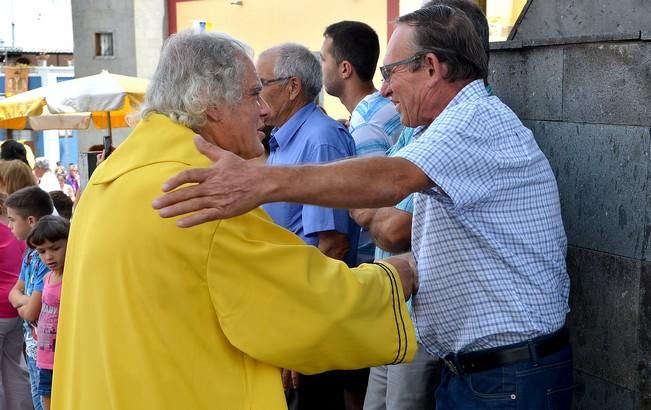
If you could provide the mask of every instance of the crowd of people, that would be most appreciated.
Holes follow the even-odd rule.
[[[76,164],[70,164],[67,171],[59,162],[53,173],[47,159],[43,157],[35,158],[31,167],[27,157],[27,150],[23,144],[14,140],[6,140],[0,147],[0,335],[1,344],[0,385],[0,408],[10,410],[49,409],[49,402],[59,302],[68,231],[74,203],[79,194],[79,173]]]
[[[60,215],[53,215],[57,201],[55,194],[60,191],[46,192],[36,184],[36,178],[27,179],[25,174],[25,184],[9,194],[0,186],[0,329],[2,353],[0,402],[3,408],[20,410],[35,409],[49,409],[49,399],[51,392],[52,373],[62,274],[64,265],[69,222],[62,211]],[[63,195],[70,203],[70,214],[72,201]]]
[[[225,34],[184,31],[171,36],[165,43],[133,133],[95,170],[80,199],[79,173],[75,166],[52,168],[46,158],[36,158],[32,169],[14,142],[4,143],[0,174],[0,330],[4,340],[0,400],[9,409],[113,409],[290,409],[294,410],[541,409],[570,409],[573,382],[572,355],[564,320],[568,310],[569,280],[565,265],[566,244],[555,177],[531,133],[493,93],[488,82],[488,22],[477,5],[469,0],[431,0],[418,10],[397,19],[380,71],[384,80],[379,88],[372,82],[381,50],[376,32],[362,21],[341,21],[324,28],[320,59],[300,43],[283,43],[263,51],[254,60],[249,46]],[[332,120],[315,102],[322,89],[339,99],[351,115],[347,121]]]

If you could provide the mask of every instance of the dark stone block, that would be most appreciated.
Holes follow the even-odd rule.
[[[639,328],[638,336],[639,344],[639,361],[638,365],[639,377],[639,387],[638,387],[640,398],[641,408],[651,408],[651,262],[643,262],[640,278],[640,286],[639,295],[640,293]]]
[[[562,116],[562,92],[563,50],[559,47],[544,47],[520,51],[516,50],[505,50],[491,53],[490,76],[489,80],[495,94],[499,97],[523,119],[554,120],[560,120]]]
[[[638,389],[638,334],[639,290],[641,261],[570,247],[568,254],[568,269],[571,279],[570,305],[572,309],[568,317],[568,321],[574,353],[575,369],[594,375],[610,383],[632,390]]]
[[[574,374],[577,385],[574,392],[573,402],[575,410],[632,410],[645,407],[638,407],[637,392],[610,383],[584,372],[578,371]]]
[[[491,53],[489,69],[489,82],[493,90],[493,93],[497,96],[517,114],[521,118],[523,118],[521,109],[524,109],[523,103],[524,83],[523,77],[525,54],[522,50],[499,50]]]
[[[647,103],[651,98],[651,43],[640,41],[636,42],[596,44],[566,47],[564,56],[563,93],[563,120],[570,122],[648,126],[651,124],[651,105]]]
[[[548,158],[557,178],[561,200],[565,228],[571,245],[638,259],[642,259],[649,251],[648,247],[646,210],[649,199],[648,185],[650,133],[649,128],[535,121],[525,121],[526,125],[532,129],[539,145]]]
[[[611,1],[598,0],[533,0],[517,29],[514,39],[518,40],[593,34],[627,32],[648,30],[651,13],[647,0],[619,0],[615,2]]]

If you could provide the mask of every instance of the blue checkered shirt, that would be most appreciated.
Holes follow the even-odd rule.
[[[381,95],[379,91],[375,91],[364,97],[357,105],[351,114],[349,125],[349,131],[355,142],[356,153],[358,157],[371,156],[384,156],[389,149],[394,145],[401,134],[403,127],[400,121],[400,116],[392,102],[387,98]],[[373,260],[376,249],[369,231],[361,228],[359,239],[359,246],[357,252],[357,263],[365,263]]]
[[[415,195],[412,247],[420,275],[420,289],[413,302],[413,313],[420,341],[429,352],[441,356],[452,352],[473,351],[515,343],[554,331],[563,325],[568,311],[569,280],[565,263],[567,243],[561,217],[558,191],[554,175],[547,160],[537,145],[530,130],[525,127],[513,112],[496,97],[489,95],[480,80],[471,83],[458,93],[422,136],[396,154],[415,164],[434,182],[435,187]]]

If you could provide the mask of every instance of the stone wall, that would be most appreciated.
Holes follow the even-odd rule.
[[[645,30],[651,29],[651,4],[646,0],[625,0],[614,2],[604,0],[530,1],[510,42],[492,44],[490,81],[496,94],[511,107],[534,133],[541,148],[548,157],[558,180],[565,227],[569,240],[568,265],[572,283],[569,322],[574,350],[577,381],[575,409],[626,409],[651,408],[651,269],[649,240],[651,201],[649,162],[651,151],[651,36]]]

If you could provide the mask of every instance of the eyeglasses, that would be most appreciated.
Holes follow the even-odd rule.
[[[267,80],[265,79],[260,79],[260,82],[263,87],[265,87],[277,82],[281,81],[285,81],[293,77],[289,76],[287,77],[280,77],[272,79]]]
[[[385,82],[390,80],[391,76],[396,70],[400,66],[411,64],[416,62],[429,53],[435,53],[440,61],[447,61],[450,56],[457,55],[458,57],[465,58],[456,52],[450,49],[433,47],[429,47],[428,49],[419,51],[410,57],[399,61],[382,66],[380,69],[381,74]]]
[[[408,58],[392,63],[385,65],[380,67],[380,71],[384,81],[389,81],[393,73],[398,67],[411,64],[417,61],[424,56],[427,52],[422,51],[415,54]]]

